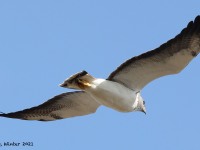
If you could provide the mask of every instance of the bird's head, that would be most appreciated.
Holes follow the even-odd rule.
[[[145,102],[141,96],[140,93],[137,93],[137,96],[135,104],[136,105],[135,110],[135,111],[139,111],[145,113],[146,114]]]
[[[91,82],[96,78],[93,77],[85,71],[80,71],[82,72],[79,72],[71,76],[67,79],[61,84],[60,85],[61,87],[74,89],[83,90],[91,86]]]

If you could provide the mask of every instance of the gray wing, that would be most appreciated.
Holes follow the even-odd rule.
[[[0,116],[4,117],[21,119],[26,120],[32,120],[47,121],[51,121],[53,120],[67,118],[76,116],[80,116],[90,114],[95,112],[100,105],[100,104],[95,101],[90,95],[85,92],[81,91],[78,91],[74,92],[70,92],[61,94],[56,96],[42,104],[38,106],[27,109],[20,111],[5,114],[5,113],[0,114]]]
[[[125,62],[114,71],[110,75],[107,80],[118,82],[132,89],[136,90],[140,90],[147,84],[153,80],[162,76],[179,73],[183,68],[185,68],[192,59],[199,54],[200,50],[200,16],[197,16],[194,22],[192,20],[186,28],[182,30],[182,32],[173,39],[170,40],[156,49],[130,59]]]

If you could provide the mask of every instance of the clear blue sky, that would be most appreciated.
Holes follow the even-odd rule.
[[[163,1],[157,0],[146,1],[118,0],[103,0],[99,1],[89,0],[58,1],[46,0],[41,1],[37,0],[32,1],[20,0],[11,0],[9,1],[0,1],[0,88],[1,92],[0,105],[0,111],[5,112],[11,112],[38,105],[56,95],[70,90],[62,88],[58,86],[64,79],[73,74],[84,69],[96,77],[105,78],[119,65],[124,61],[129,58],[155,48],[178,34],[187,24],[190,21],[200,14],[200,1],[192,0],[188,1],[174,0]],[[86,116],[73,118],[50,122],[27,121],[4,118],[0,118],[0,142],[34,142],[34,147],[12,147],[12,149],[39,149],[96,150],[120,150],[124,149],[155,150],[167,150],[171,149],[182,150],[192,150],[200,148],[200,121],[199,117],[200,111],[200,98],[199,94],[200,90],[200,71],[199,69],[200,59],[199,55],[187,68],[177,75],[164,77],[157,80],[146,86],[142,92],[143,97],[146,101],[147,115],[138,112],[134,113],[120,113],[105,107],[100,107],[95,114]],[[0,147],[0,149],[11,149],[10,147]]]

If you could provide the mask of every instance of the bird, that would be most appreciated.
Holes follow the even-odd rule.
[[[132,112],[139,111],[146,114],[145,102],[141,95],[141,91],[144,87],[146,85],[152,81],[160,77],[172,74],[177,74],[183,70],[200,52],[200,16],[198,15],[194,20],[189,22],[187,26],[176,36],[159,47],[155,49],[129,59],[123,63],[105,79],[97,78],[94,77],[84,70],[72,75],[59,85],[64,88],[75,89],[75,91],[60,94],[37,106],[19,111],[8,113],[0,113],[0,117],[12,118],[26,120],[51,121],[56,120],[95,113],[100,106],[105,106],[120,112]]]

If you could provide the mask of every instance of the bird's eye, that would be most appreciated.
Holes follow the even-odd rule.
[[[143,105],[145,105],[145,101],[143,101]]]

